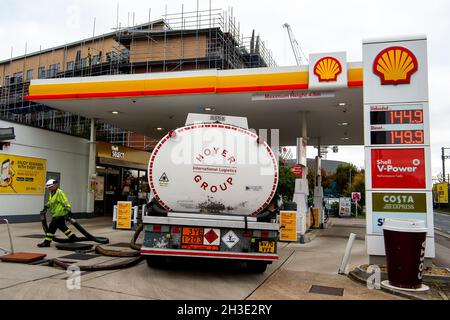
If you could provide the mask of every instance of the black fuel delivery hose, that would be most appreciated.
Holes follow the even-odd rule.
[[[133,236],[132,240],[130,244],[130,248],[134,249],[135,250],[140,251],[142,245],[137,244],[136,242],[140,234],[143,230],[144,227],[143,224],[140,224],[137,229],[134,235]]]
[[[132,239],[130,243],[130,248],[137,251],[133,252],[127,252],[123,251],[113,250],[106,249],[100,246],[96,246],[95,249],[96,252],[105,256],[114,257],[135,257],[140,256],[140,253],[141,245],[135,243],[143,229],[143,225],[141,224],[140,224],[134,234]]]
[[[70,222],[76,229],[82,233],[85,237],[81,238],[77,238],[77,240],[75,241],[71,241],[68,239],[63,239],[55,237],[54,236],[53,241],[60,243],[80,242],[91,241],[92,241],[103,244],[107,244],[109,243],[109,239],[104,237],[96,237],[91,234],[82,227],[74,218],[68,217],[65,219]],[[40,216],[43,229],[45,233],[48,233],[48,226],[46,216],[46,211],[41,211]]]
[[[113,257],[135,257],[140,256],[140,252],[136,251],[131,252],[112,250],[106,249],[100,246],[96,246],[94,251],[104,256]]]
[[[141,216],[137,219],[141,222],[136,230],[130,243],[130,248],[134,249],[137,252],[129,252],[106,249],[100,246],[96,246],[95,251],[105,256],[114,257],[130,257],[131,259],[108,265],[90,265],[78,266],[81,271],[96,271],[115,270],[132,267],[136,265],[146,258],[140,254],[141,245],[135,243],[143,230],[143,226]],[[93,241],[105,244],[109,243],[109,239],[100,237],[94,237],[78,224],[76,220],[72,218],[66,219],[75,226],[87,238],[81,238],[76,242],[83,241]],[[57,259],[52,259],[45,263],[53,266],[57,266],[61,268],[68,269],[70,265]],[[47,233],[48,227],[45,215],[45,212],[41,212],[41,220],[44,231]],[[56,242],[69,242],[68,239],[55,239]]]
[[[136,265],[145,259],[145,256],[140,256],[124,261],[113,264],[107,265],[76,265],[79,267],[80,271],[96,271],[115,270],[119,269],[128,268]],[[52,264],[60,267],[67,270],[71,265],[72,264],[67,264],[57,259],[53,259]]]

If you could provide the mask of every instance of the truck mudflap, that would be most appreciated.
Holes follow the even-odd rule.
[[[185,250],[179,249],[166,249],[148,248],[144,247],[140,249],[142,255],[157,256],[164,256],[187,257],[214,258],[225,259],[247,260],[264,261],[268,261],[270,262],[278,260],[278,255],[276,254],[245,253],[239,252],[206,251]]]

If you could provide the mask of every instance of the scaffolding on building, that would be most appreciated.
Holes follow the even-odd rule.
[[[0,70],[3,65],[3,77],[0,81],[0,119],[88,138],[90,130],[90,119],[50,108],[42,104],[25,101],[34,70],[26,70],[26,60],[39,56],[37,78],[60,78],[142,73],[208,69],[216,69],[220,70],[277,66],[265,42],[253,31],[251,36],[245,38],[231,8],[227,10],[213,9],[184,12],[184,8],[181,12],[172,14],[165,13],[163,19],[152,21],[139,25],[123,28],[119,24],[114,32],[94,37],[70,44],[14,58],[0,63]],[[146,150],[150,150],[157,144],[155,139],[97,120],[97,140]],[[42,67],[41,58],[44,54],[48,55],[51,62]],[[12,70],[17,61],[23,62],[23,69]],[[76,51],[76,58],[70,58],[68,53]],[[4,73],[9,66],[10,74]]]

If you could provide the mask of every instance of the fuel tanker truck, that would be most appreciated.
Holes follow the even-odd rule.
[[[145,255],[149,266],[161,266],[177,257],[227,259],[245,261],[248,268],[255,272],[264,272],[268,264],[278,259],[277,246],[279,226],[276,222],[275,196],[278,183],[278,163],[272,150],[265,141],[248,129],[247,118],[199,114],[189,114],[185,126],[169,132],[156,146],[150,158],[148,168],[148,178],[153,200],[148,204],[143,216],[144,240],[140,254]]]

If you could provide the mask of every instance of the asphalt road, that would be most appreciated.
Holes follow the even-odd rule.
[[[436,257],[433,261],[435,265],[442,267],[450,268],[450,214],[441,214],[434,212],[434,224],[436,232],[435,237]]]
[[[435,229],[446,234],[450,235],[450,214],[443,214],[435,212],[434,215],[434,225]]]

